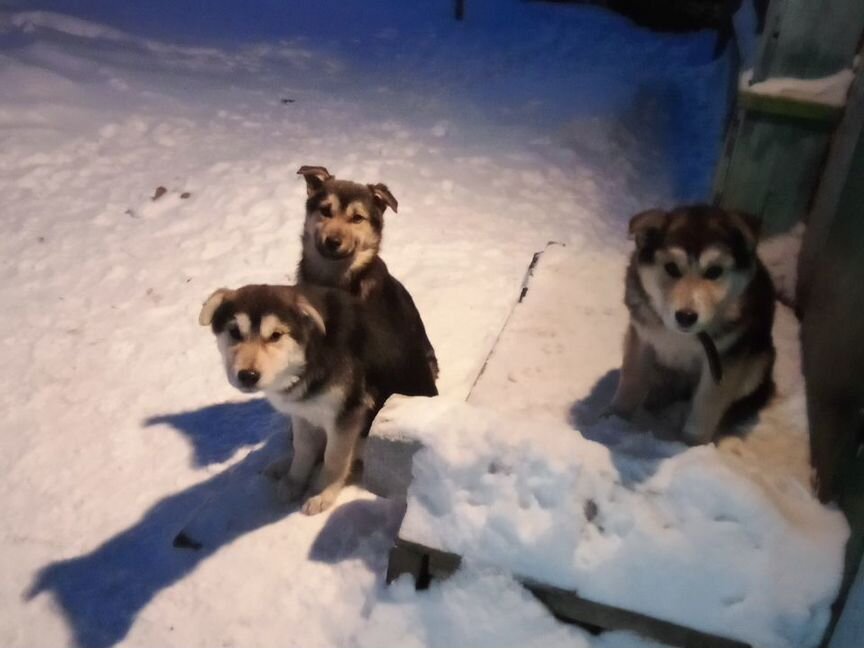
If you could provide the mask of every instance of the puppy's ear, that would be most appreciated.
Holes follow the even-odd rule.
[[[205,326],[211,325],[215,312],[223,302],[233,296],[234,291],[226,288],[220,288],[210,295],[204,303],[200,312],[198,320],[200,325]]]
[[[388,206],[392,209],[394,213],[398,213],[398,203],[397,201],[386,185],[380,183],[373,185],[367,185],[372,194],[375,201],[383,212]]]
[[[297,307],[303,315],[309,318],[322,335],[326,335],[326,327],[321,313],[302,295],[298,295],[297,300]]]
[[[303,175],[307,185],[307,195],[312,196],[322,187],[325,182],[333,177],[325,167],[319,166],[307,166],[303,165],[297,172],[298,175]]]
[[[741,233],[745,240],[749,249],[752,251],[756,246],[761,230],[761,220],[757,217],[749,213],[737,211],[731,211],[729,215],[736,229]]]
[[[660,209],[651,209],[637,214],[630,219],[628,232],[630,236],[635,239],[637,247],[641,249],[647,244],[658,239],[662,230],[668,221],[668,214]]]

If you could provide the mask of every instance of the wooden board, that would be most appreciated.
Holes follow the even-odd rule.
[[[672,623],[585,599],[576,592],[517,577],[523,586],[534,594],[555,616],[563,621],[585,626],[592,630],[624,630],[633,632],[668,645],[684,648],[750,648],[749,644],[705,633]],[[398,538],[391,550],[387,575],[388,583],[405,574],[410,574],[419,590],[427,588],[432,580],[445,578],[457,570],[462,559],[455,554],[434,549]]]

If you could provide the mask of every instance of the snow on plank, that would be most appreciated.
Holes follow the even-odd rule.
[[[387,405],[388,425],[424,445],[415,456],[406,516],[399,534],[401,541],[459,556],[465,562],[505,567],[521,580],[577,594],[581,599],[708,634],[759,646],[784,647],[817,645],[827,621],[840,578],[847,525],[841,514],[820,505],[806,487],[806,430],[793,317],[781,309],[777,329],[779,395],[748,434],[696,449],[654,438],[645,427],[670,435],[675,420],[640,420],[636,426],[618,419],[586,424],[612,390],[626,318],[621,301],[624,259],[573,257],[563,248],[549,248],[537,266],[527,296],[514,313],[468,403],[443,399],[406,399]],[[595,286],[590,294],[573,293],[571,286]],[[582,421],[580,434],[568,420]]]

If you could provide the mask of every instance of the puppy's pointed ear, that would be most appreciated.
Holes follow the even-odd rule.
[[[668,220],[668,214],[660,209],[651,209],[637,214],[631,218],[628,229],[630,237],[636,240],[637,248],[642,248],[650,242],[657,239]]]
[[[372,194],[375,201],[383,212],[388,206],[392,209],[394,213],[398,213],[398,202],[385,184],[379,183],[374,185],[367,185]]]
[[[322,335],[326,335],[326,329],[323,317],[319,311],[309,302],[307,298],[299,294],[296,301],[298,308],[303,315],[309,318]]]
[[[307,195],[311,196],[317,192],[323,185],[325,181],[334,178],[325,167],[319,166],[307,166],[303,165],[297,172],[298,175],[303,175],[307,185]]]
[[[728,213],[736,229],[740,231],[746,242],[749,249],[751,250],[755,249],[761,230],[761,221],[758,217],[746,212],[733,211]]]
[[[223,302],[234,294],[234,291],[226,288],[220,288],[211,294],[204,303],[200,312],[198,320],[200,325],[205,326],[211,325],[215,312]]]

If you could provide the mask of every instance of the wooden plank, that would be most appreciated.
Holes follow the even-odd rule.
[[[684,648],[750,648],[749,644],[713,635],[634,612],[585,599],[575,591],[555,587],[532,580],[514,576],[519,582],[536,596],[555,616],[563,621],[603,630],[628,630],[668,645]],[[461,557],[456,554],[432,548],[413,542],[397,538],[390,555],[387,576],[388,583],[404,573],[419,574],[417,589],[425,589],[431,578],[444,579],[456,571],[461,563]]]
[[[590,625],[605,629],[630,631],[661,642],[665,644],[685,648],[750,648],[749,644],[712,635],[633,612],[587,600],[579,596],[574,592],[536,583],[522,582],[526,587],[553,612],[555,616],[566,621]]]
[[[763,222],[763,230],[766,235],[786,231],[807,213],[819,178],[821,166],[828,148],[832,124],[827,122],[794,119],[790,117],[744,110],[740,110],[728,134],[726,159],[719,165],[715,188],[715,203],[725,208],[745,211],[760,217]]]
[[[386,580],[388,584],[406,574],[413,578],[418,589],[423,589],[420,584],[428,578],[428,558],[424,558],[428,553],[402,542],[397,539],[389,554]]]
[[[837,124],[844,110],[840,107],[822,103],[805,101],[787,97],[775,96],[743,90],[739,93],[739,106],[747,111],[770,114],[805,121],[826,122],[831,125]]]

